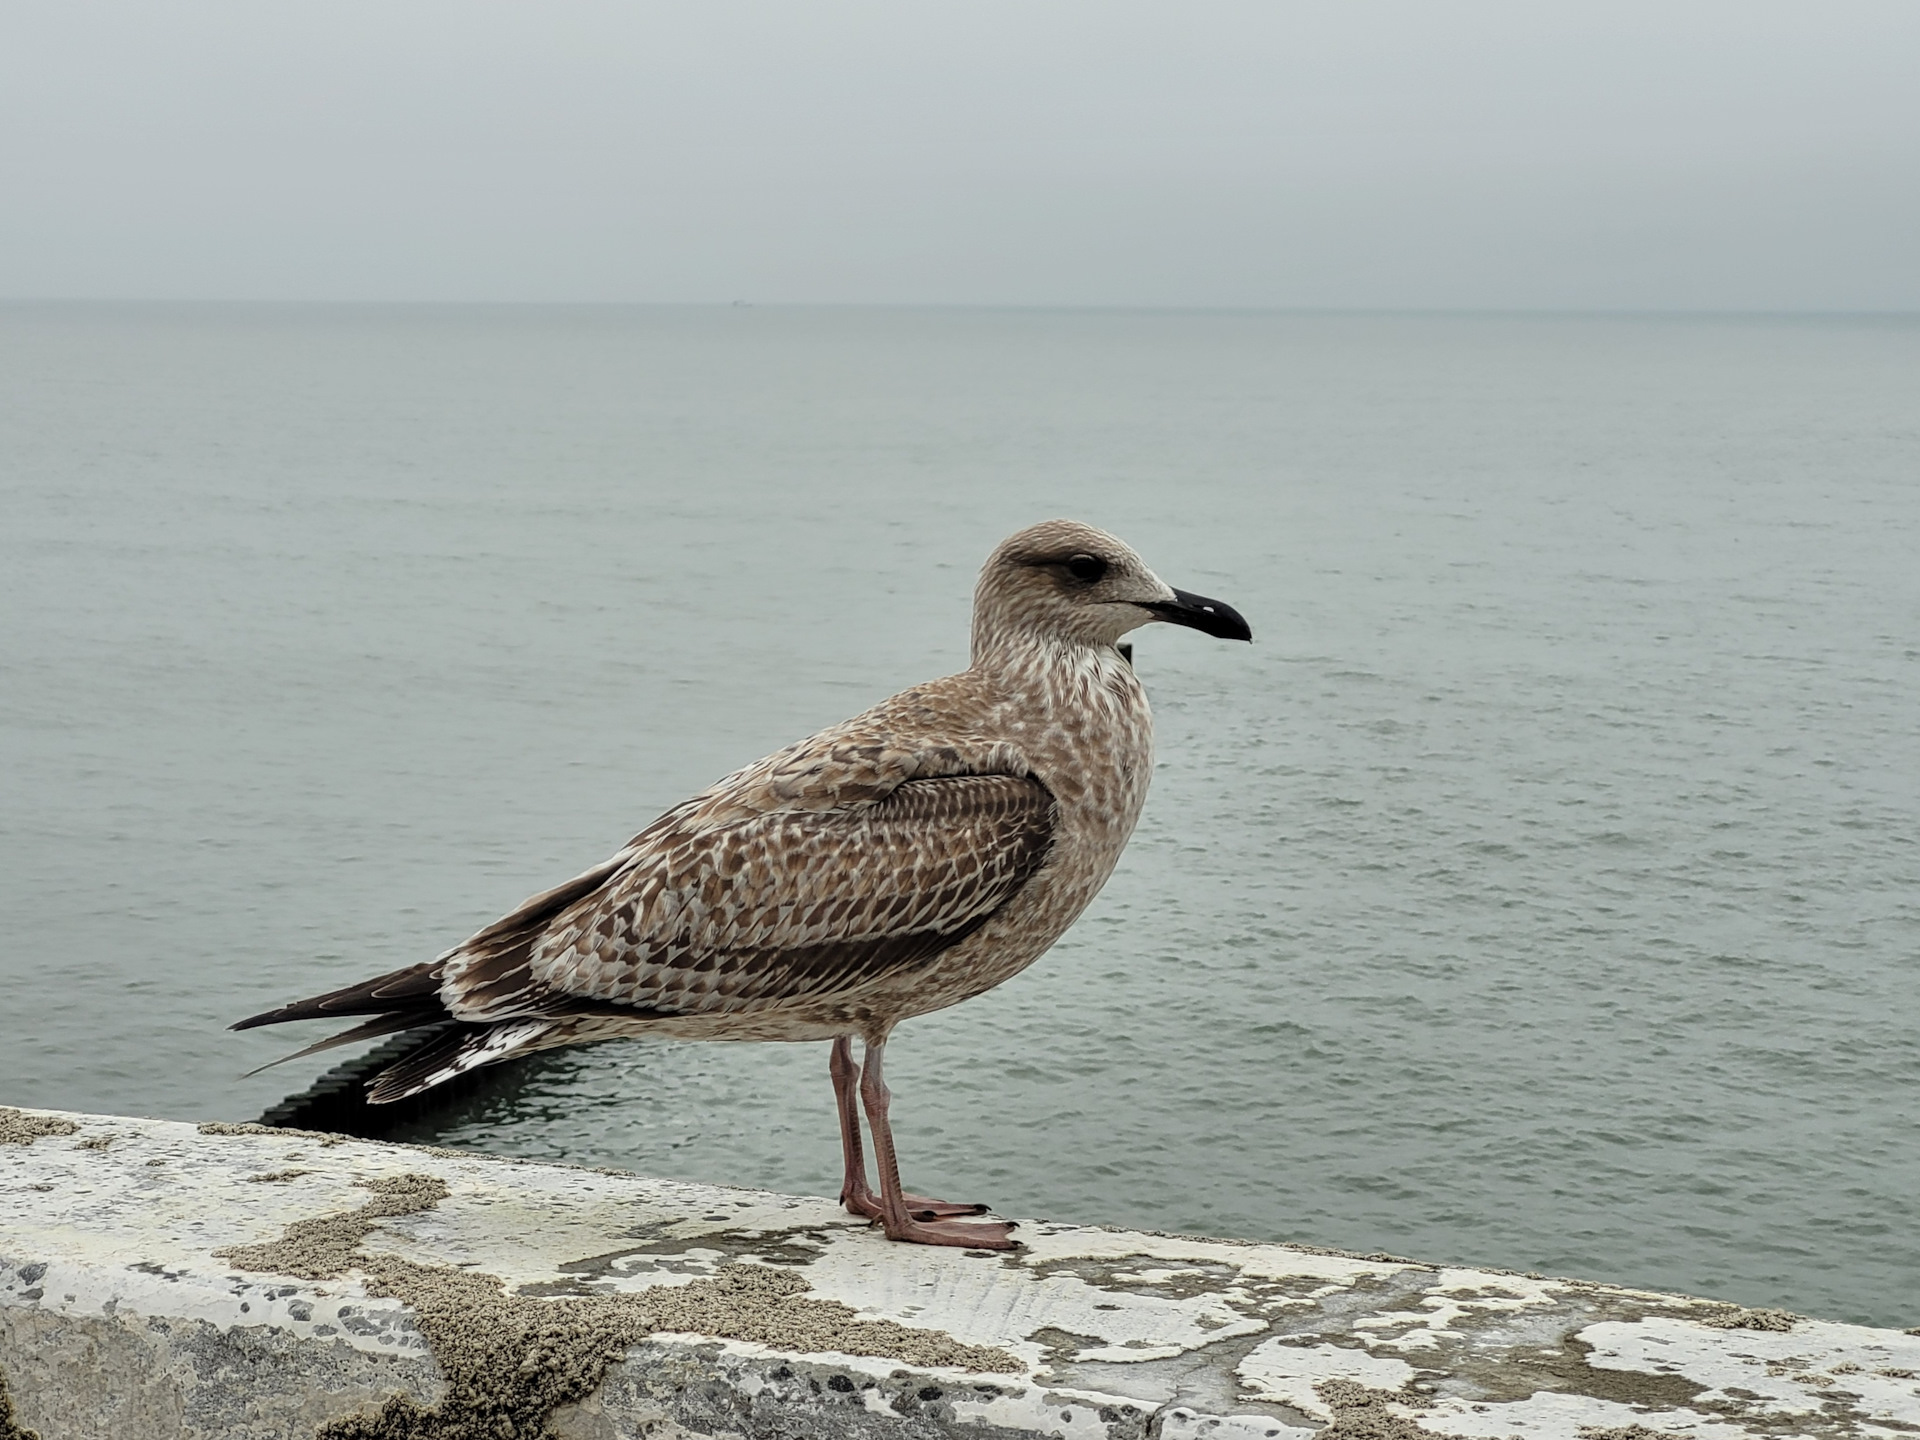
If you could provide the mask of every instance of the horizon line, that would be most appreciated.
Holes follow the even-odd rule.
[[[731,310],[884,311],[1015,313],[1268,315],[1366,317],[1445,316],[1607,318],[1920,318],[1920,306],[1898,307],[1731,306],[1413,305],[1319,305],[1117,302],[694,300],[396,299],[94,296],[0,297],[0,309],[101,307],[309,309]]]

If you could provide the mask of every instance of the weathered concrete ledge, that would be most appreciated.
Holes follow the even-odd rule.
[[[828,1202],[290,1131],[0,1110],[0,1368],[15,1414],[0,1397],[0,1437],[36,1430],[44,1440],[354,1440],[732,1436],[1112,1440],[1422,1440],[1437,1435],[1621,1440],[1656,1436],[1887,1436],[1920,1433],[1920,1337],[1601,1285],[1287,1247],[1028,1222],[1012,1255],[894,1246]]]

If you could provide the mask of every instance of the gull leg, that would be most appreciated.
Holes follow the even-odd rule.
[[[844,1171],[840,1201],[849,1212],[870,1219],[879,1218],[880,1205],[870,1188],[864,1154],[856,1094],[861,1070],[853,1055],[851,1036],[839,1036],[832,1043],[830,1070],[835,1091],[843,1153]]]
[[[868,1181],[856,1094],[861,1076],[861,1066],[854,1060],[851,1036],[834,1039],[830,1061],[842,1141],[844,1166],[841,1202],[849,1212],[875,1221],[883,1216],[881,1198],[874,1194]],[[987,1205],[949,1202],[911,1194],[903,1194],[910,1218],[922,1220],[987,1213]]]
[[[890,1094],[881,1075],[885,1040],[868,1040],[858,1088],[873,1135],[881,1189],[878,1217],[889,1239],[917,1243],[987,1249],[1013,1249],[1016,1243],[1009,1237],[1014,1226],[1007,1222],[963,1223],[941,1218],[920,1218],[937,1212],[917,1209],[915,1203],[921,1199],[903,1194],[888,1116]],[[980,1213],[986,1207],[970,1207],[966,1213]]]

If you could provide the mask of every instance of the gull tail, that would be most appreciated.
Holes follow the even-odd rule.
[[[270,1063],[274,1065],[375,1036],[444,1025],[456,1019],[440,998],[442,963],[431,962],[398,970],[339,990],[295,1002],[233,1024],[235,1030],[302,1020],[365,1016],[371,1018]],[[517,1020],[484,1024],[460,1024],[374,1077],[367,1091],[368,1104],[385,1104],[412,1096],[470,1070],[561,1042],[552,1032],[565,1030],[564,1024],[543,1020]]]
[[[369,1084],[366,1097],[369,1104],[386,1104],[413,1096],[471,1070],[564,1042],[555,1032],[568,1028],[554,1021],[524,1020],[482,1025],[463,1025],[379,1073]]]

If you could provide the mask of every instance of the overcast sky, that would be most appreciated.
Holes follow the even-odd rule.
[[[0,0],[0,296],[428,300],[574,300],[1385,307],[1920,309],[1920,2],[1833,0],[1580,0],[1165,0],[675,0],[171,0]]]

